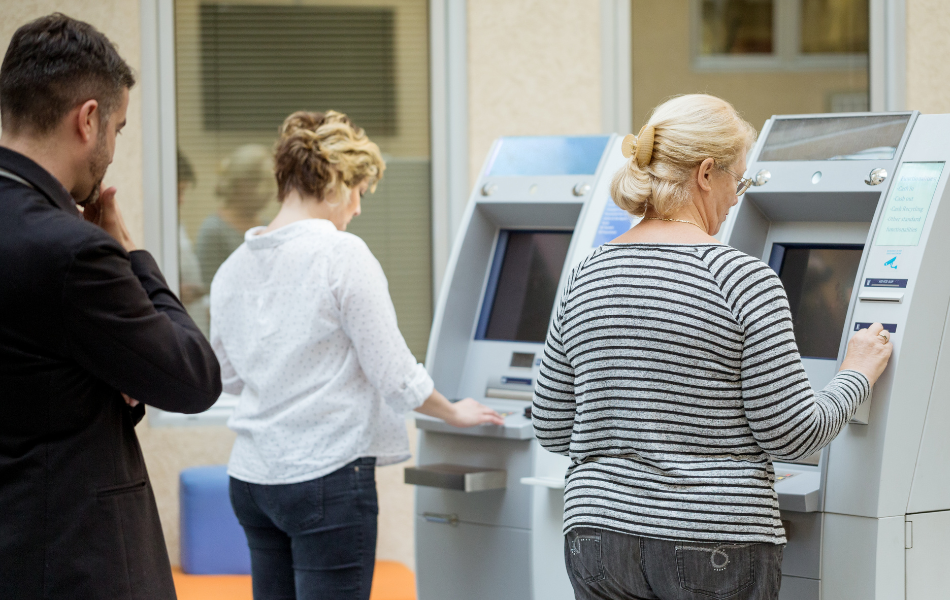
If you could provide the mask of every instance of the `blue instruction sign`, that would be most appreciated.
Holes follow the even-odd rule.
[[[628,213],[620,208],[609,198],[599,223],[592,247],[595,248],[614,239],[629,230],[632,224],[632,218]]]

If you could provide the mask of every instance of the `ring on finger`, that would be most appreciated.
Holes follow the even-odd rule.
[[[889,334],[886,330],[882,330],[877,336],[883,339],[884,343],[888,343],[889,341]]]

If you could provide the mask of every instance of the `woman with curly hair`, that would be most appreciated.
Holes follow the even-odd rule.
[[[460,427],[503,422],[497,413],[469,398],[451,404],[434,386],[424,367],[414,359],[397,327],[396,316],[381,266],[361,239],[344,231],[351,219],[360,214],[363,194],[374,190],[386,167],[377,146],[342,113],[295,112],[283,123],[274,156],[280,211],[269,226],[248,230],[244,244],[222,264],[211,286],[211,341],[221,364],[225,391],[241,397],[228,426],[238,433],[229,464],[231,502],[251,548],[254,599],[316,598],[369,599],[375,558],[378,510],[374,466],[397,463],[410,456],[404,415],[413,409]]]

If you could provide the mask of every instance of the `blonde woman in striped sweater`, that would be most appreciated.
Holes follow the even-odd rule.
[[[853,336],[840,373],[821,391],[811,389],[796,346],[788,302],[779,278],[766,264],[712,238],[749,184],[742,176],[755,133],[727,102],[704,94],[674,98],[658,107],[640,133],[624,140],[627,163],[614,177],[611,193],[619,207],[644,220],[623,235],[595,251],[572,272],[547,339],[533,410],[537,438],[546,449],[571,456],[565,491],[565,558],[577,599],[777,599],[785,539],[774,486],[773,459],[792,460],[806,457],[830,443],[868,395],[890,356],[891,346],[879,323]]]

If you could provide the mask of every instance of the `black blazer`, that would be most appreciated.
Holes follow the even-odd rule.
[[[0,168],[25,180],[28,185],[0,175],[0,599],[63,598],[76,599],[175,598],[169,562],[157,510],[134,426],[144,416],[144,405],[129,409],[120,392],[156,407],[175,412],[195,413],[209,409],[221,392],[220,368],[207,341],[168,287],[151,255],[144,251],[126,252],[108,233],[83,220],[70,195],[54,177],[27,157],[0,147]]]

